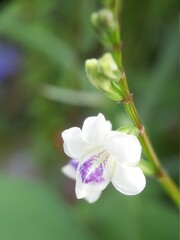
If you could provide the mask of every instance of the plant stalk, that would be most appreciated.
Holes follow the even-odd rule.
[[[120,46],[121,45],[120,38],[120,31],[118,18],[120,2],[118,0],[114,0],[114,5],[112,9],[114,16],[116,20],[117,27],[116,36],[115,40],[116,38],[115,46],[119,46],[119,48],[115,47],[114,49],[113,47],[113,55],[115,56],[115,60],[119,68],[122,72],[122,76],[120,81],[119,83],[121,87],[123,94],[123,100],[122,102],[128,115],[132,121],[135,126],[139,129],[139,140],[142,146],[143,151],[145,154],[147,158],[153,165],[156,171],[155,176],[173,201],[180,209],[180,193],[178,188],[175,183],[168,174],[163,167],[160,162],[157,156],[149,138],[146,130],[142,123],[134,103],[132,94],[130,92],[127,81],[125,73],[123,69],[121,60],[122,56]]]

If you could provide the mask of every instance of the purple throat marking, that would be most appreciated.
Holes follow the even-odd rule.
[[[101,183],[104,181],[103,172],[104,174],[104,169],[106,165],[108,158],[108,156],[96,167],[93,166],[99,159],[104,153],[104,151],[103,151],[98,154],[93,156],[89,159],[83,163],[79,170],[81,176],[82,182],[87,184],[88,183]]]

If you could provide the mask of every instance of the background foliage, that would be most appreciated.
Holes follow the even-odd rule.
[[[63,152],[60,134],[63,129],[73,126],[81,126],[84,118],[102,112],[112,121],[115,129],[129,121],[121,105],[113,103],[92,87],[88,81],[84,71],[84,62],[87,58],[98,57],[104,52],[98,41],[89,21],[92,12],[97,10],[107,1],[89,0],[68,0],[64,1],[52,0],[36,0],[30,1],[12,0],[10,1],[0,1],[0,169],[0,240],[46,240],[54,239],[113,240],[126,239],[139,240],[162,239],[166,240],[178,238],[178,212],[158,184],[151,178],[147,178],[147,187],[143,193],[134,197],[128,197],[120,194],[110,187],[104,191],[101,198],[96,204],[90,205],[82,200],[76,201],[74,194],[74,183],[60,173],[60,168],[69,160]],[[177,83],[178,37],[178,3],[174,0],[147,1],[143,0],[123,1],[123,8],[121,16],[121,26],[123,42],[123,59],[131,90],[134,94],[135,101],[161,160],[175,181],[178,181],[178,87]]]

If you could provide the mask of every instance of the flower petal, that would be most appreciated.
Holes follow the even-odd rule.
[[[86,201],[90,202],[88,203],[93,203],[97,201],[99,198],[101,194],[101,191],[93,191],[91,192],[85,197]]]
[[[77,171],[76,180],[76,190],[75,188],[77,198],[81,198],[88,197],[89,200],[93,192],[100,192],[105,189],[108,184],[109,184],[112,174],[112,169],[110,165],[113,164],[113,163],[106,152],[101,150],[102,151],[97,151],[92,154],[88,155],[83,161],[79,163]]]
[[[61,168],[61,171],[67,176],[73,179],[76,179],[76,173],[79,162],[78,160],[72,159],[71,159],[68,164]]]
[[[114,159],[117,160],[122,167],[127,166],[136,166],[140,160],[141,152],[141,146],[138,140],[134,135],[130,135],[116,131],[112,131],[112,132],[108,138],[104,146],[105,148]]]
[[[88,117],[84,122],[82,129],[82,135],[85,140],[90,143],[102,144],[104,140],[105,137],[111,132],[112,126],[109,120],[108,122],[103,115],[104,114],[99,113],[98,116],[94,117]]]
[[[64,152],[70,157],[75,159],[79,159],[91,151],[92,147],[92,146],[87,143],[87,142],[83,140],[82,135],[81,129],[77,127],[73,127],[71,128],[66,130],[62,132],[62,137],[64,141],[63,148],[64,146]]]
[[[118,167],[115,172],[113,176],[111,181],[115,188],[120,192],[126,195],[135,195],[140,193],[144,188],[146,184],[146,180],[144,175],[142,171],[139,167],[126,168],[122,168]]]

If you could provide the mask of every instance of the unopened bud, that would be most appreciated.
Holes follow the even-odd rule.
[[[102,29],[102,28],[107,31],[114,31],[116,27],[115,20],[114,21],[114,16],[111,10],[107,9],[103,9],[99,10],[99,11],[92,14],[91,20],[94,27]]]
[[[139,135],[139,129],[137,127],[131,126],[125,126],[120,128],[119,127],[118,131],[128,134],[131,134],[136,136],[137,138]]]
[[[114,16],[111,10],[109,9],[101,9],[103,10],[99,10],[99,11],[92,14],[91,19],[92,24],[96,31],[101,42],[105,47],[109,47],[112,46],[112,41],[113,43],[115,37],[117,26],[117,24],[114,18]]]
[[[119,81],[119,80],[121,76],[121,74],[116,63],[113,58],[111,54],[109,53],[104,54],[101,58],[100,58],[98,62],[99,62],[99,66],[101,70],[101,73],[106,77],[112,80]]]
[[[120,86],[119,88],[118,82],[120,79],[121,74],[111,54],[109,53],[105,53],[99,60],[95,59],[91,59],[86,61],[85,66],[87,74],[88,77],[90,81],[95,87],[99,89],[106,95],[110,98],[116,101],[120,101],[122,100],[122,96]]]

